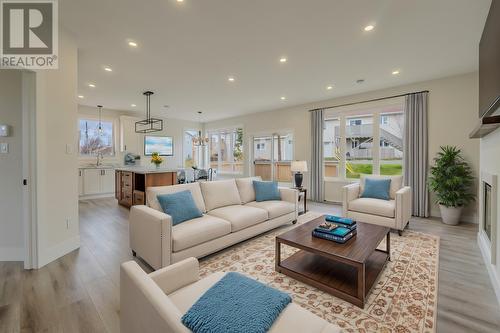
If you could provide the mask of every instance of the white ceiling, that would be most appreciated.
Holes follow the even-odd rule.
[[[491,0],[232,0],[185,0],[181,4],[175,0],[60,0],[59,5],[61,25],[76,38],[79,49],[79,94],[86,96],[79,103],[92,106],[102,103],[108,109],[135,110],[143,114],[145,102],[142,91],[152,89],[152,114],[168,117],[197,120],[197,111],[202,110],[204,122],[253,112],[264,111],[366,91],[473,71],[477,69],[478,44]],[[139,43],[135,50],[127,45],[128,38]],[[368,33],[362,29],[370,23],[376,28]],[[278,61],[283,55],[289,59],[284,65]],[[103,66],[110,66],[114,72],[104,72]],[[228,76],[235,76],[235,83],[228,82]],[[354,83],[359,78],[367,80],[362,84]],[[88,88],[88,82],[95,83],[96,88]],[[399,68],[400,76],[390,73]],[[325,89],[331,83],[333,90]]]

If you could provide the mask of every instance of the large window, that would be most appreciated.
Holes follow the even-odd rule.
[[[102,156],[114,156],[115,154],[114,143],[113,122],[109,121],[101,121],[101,130],[99,130],[99,121],[92,119],[79,119],[78,127],[79,131],[79,154],[82,156],[94,156],[98,154],[102,154]]]
[[[356,180],[363,174],[402,175],[403,141],[404,119],[402,102],[392,101],[387,105],[372,107],[362,106],[357,111],[355,106],[345,110],[333,110],[325,114],[323,139],[324,143],[324,178],[335,178],[343,180]]]
[[[293,133],[274,134],[257,136],[253,137],[253,153],[254,175],[259,176],[264,180],[274,180],[279,182],[288,183],[292,182],[291,163],[293,159],[294,142]]]
[[[209,131],[209,147],[210,167],[217,169],[219,173],[224,173],[243,174],[243,128],[235,128],[233,129],[228,129],[213,131]]]

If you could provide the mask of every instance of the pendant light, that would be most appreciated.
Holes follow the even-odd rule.
[[[196,136],[192,138],[193,146],[199,147],[204,146],[205,146],[208,144],[209,140],[207,137],[203,137],[202,135],[202,131],[200,129],[198,132],[198,136]],[[199,119],[200,124],[201,122],[201,117],[202,111],[198,111]]]
[[[153,93],[152,91],[146,91],[142,94],[146,96],[146,119],[139,121],[135,123],[135,133],[149,133],[161,131],[163,130],[163,120],[151,117],[151,109],[150,98]]]
[[[101,117],[102,113],[102,107],[104,106],[100,105],[97,105],[99,114],[98,132],[98,135],[101,136],[103,135],[102,121]]]

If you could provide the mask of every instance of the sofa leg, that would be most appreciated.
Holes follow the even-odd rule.
[[[402,230],[398,230],[399,237],[400,236],[402,236],[403,232]]]
[[[291,222],[293,223],[291,224],[296,224],[297,222],[297,220],[295,220]]]
[[[136,253],[133,249],[132,252],[132,254],[135,258],[137,254]]]

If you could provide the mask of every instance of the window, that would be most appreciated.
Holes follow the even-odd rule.
[[[243,174],[243,128],[236,128],[234,129],[227,129],[208,132],[210,141],[209,145],[210,167],[217,169],[219,173],[226,173]]]
[[[291,162],[293,160],[294,146],[293,141],[294,143],[293,133],[285,133],[281,134],[274,134],[259,136],[253,138],[253,155],[254,175],[259,176],[264,180],[272,180],[284,183],[292,183]]]
[[[324,142],[324,178],[337,178],[341,180],[354,180],[360,178],[361,174],[399,175],[403,174],[403,138],[404,124],[403,101],[394,99],[386,104],[351,106],[345,108],[333,109],[325,113],[323,138]]]
[[[114,141],[114,131],[113,122],[109,121],[101,121],[101,131],[99,131],[99,121],[92,119],[79,119],[78,129],[79,131],[79,152],[80,156],[94,156],[98,154],[102,154],[102,156],[115,156]]]
[[[256,146],[256,150],[263,151],[265,151],[266,148],[264,147],[266,146],[265,143],[257,143]]]
[[[184,133],[183,155],[184,161],[184,167],[186,168],[197,167],[201,166],[199,164],[200,160],[199,151],[201,148],[193,145],[193,138],[198,135],[198,131],[194,130],[186,130]]]

